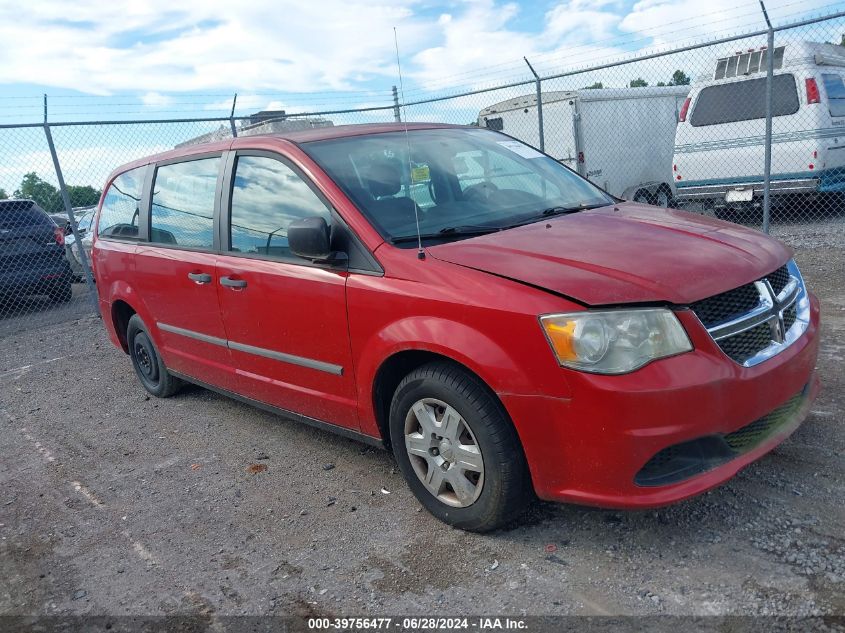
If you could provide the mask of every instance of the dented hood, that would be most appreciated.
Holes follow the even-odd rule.
[[[546,289],[589,305],[659,302],[687,304],[756,280],[778,268],[790,258],[791,252],[785,245],[755,230],[694,214],[628,203],[556,217],[508,230],[429,248],[428,252],[435,258]]]

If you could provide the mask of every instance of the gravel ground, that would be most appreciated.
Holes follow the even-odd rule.
[[[87,285],[83,283],[74,283],[73,288],[73,296],[70,303],[55,305],[50,302],[46,296],[34,295],[16,299],[0,296],[0,342],[5,337],[18,333],[24,330],[38,329],[46,326],[64,323],[93,313],[92,305],[88,292]]]
[[[538,503],[520,527],[485,536],[452,530],[419,509],[388,453],[287,421],[195,387],[170,400],[149,399],[136,380],[127,357],[111,346],[98,319],[86,318],[32,330],[5,329],[0,348],[0,614],[374,615],[379,614],[772,614],[797,616],[845,614],[845,439],[841,431],[845,406],[845,250],[825,230],[786,234],[800,249],[797,256],[808,282],[823,301],[823,340],[819,366],[824,388],[805,424],[784,444],[724,486],[698,498],[660,511],[616,512]]]

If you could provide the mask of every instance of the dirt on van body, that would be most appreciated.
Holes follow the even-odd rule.
[[[724,614],[845,615],[845,371],[845,239],[815,229],[790,233],[788,227],[779,231],[797,247],[797,261],[823,305],[823,335],[818,367],[824,387],[807,421],[787,442],[725,485],[698,498],[659,511],[617,512],[538,502],[519,526],[483,536],[450,529],[422,511],[403,481],[390,454],[271,415],[199,388],[190,388],[168,401],[148,397],[136,380],[128,358],[110,344],[98,319],[86,318],[4,336],[0,348],[0,614],[200,615],[207,619],[226,615],[533,614]]]

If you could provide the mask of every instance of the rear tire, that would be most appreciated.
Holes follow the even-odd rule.
[[[534,498],[525,457],[516,431],[503,408],[489,389],[476,377],[455,364],[445,361],[435,361],[422,366],[405,377],[396,389],[390,409],[390,438],[397,462],[412,492],[431,514],[448,524],[464,530],[483,532],[499,528],[516,519]]]
[[[126,336],[131,360],[137,376],[145,389],[151,394],[157,397],[164,398],[170,397],[179,391],[183,385],[182,381],[170,374],[153,343],[146,327],[140,317],[136,314],[129,319]]]

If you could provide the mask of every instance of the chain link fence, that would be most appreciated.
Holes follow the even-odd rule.
[[[20,329],[89,315],[96,312],[95,280],[90,269],[91,223],[107,174],[116,166],[147,155],[186,145],[252,134],[279,133],[310,127],[409,120],[475,125],[501,131],[541,149],[617,197],[662,207],[678,208],[752,226],[771,233],[799,248],[805,244],[845,247],[845,45],[845,12],[661,52],[635,55],[622,61],[597,60],[590,67],[538,74],[526,59],[525,80],[453,94],[406,99],[394,89],[394,101],[362,108],[295,114],[263,112],[247,117],[137,121],[46,123],[0,126],[0,336]]]

